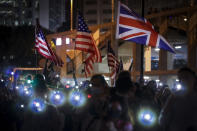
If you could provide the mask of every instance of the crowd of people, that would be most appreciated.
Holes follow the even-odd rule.
[[[35,76],[33,85],[34,93],[33,97],[43,99],[45,102],[45,110],[40,113],[35,113],[27,107],[21,107],[21,101],[24,105],[29,100],[19,97],[14,90],[11,90],[4,80],[0,82],[0,124],[1,122],[0,130],[5,131],[197,131],[197,86],[196,88],[197,80],[195,72],[186,67],[179,70],[177,76],[183,88],[178,92],[172,92],[168,86],[164,86],[158,87],[157,82],[153,81],[149,81],[146,85],[132,81],[131,74],[127,71],[123,71],[119,74],[114,87],[109,87],[103,76],[99,74],[92,76],[89,82],[92,85],[84,90],[87,94],[91,96],[82,107],[74,107],[68,104],[64,104],[60,106],[56,106],[48,102],[46,95],[49,90],[46,85],[43,76],[39,74]]]

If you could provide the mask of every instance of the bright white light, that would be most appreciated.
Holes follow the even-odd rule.
[[[157,52],[161,50],[159,48],[155,48],[156,53]]]
[[[157,78],[156,82],[160,82],[159,78],[158,80]]]
[[[45,75],[42,75],[45,81],[45,78],[46,80]]]
[[[56,41],[56,45],[58,46],[62,45],[62,39],[61,38],[57,38]]]
[[[11,72],[11,75],[14,75],[14,72]]]
[[[81,86],[83,83],[84,82],[80,82]]]
[[[1,83],[2,82],[5,80],[1,79]]]
[[[59,94],[56,94],[55,97],[55,99],[59,100],[61,97]]]
[[[30,84],[31,82],[31,80],[27,80],[27,83]]]
[[[163,82],[162,84],[160,81],[159,86],[163,86]]]
[[[18,85],[17,87],[16,85],[16,89],[19,89]]]
[[[187,18],[184,18],[185,23],[187,20]]]
[[[21,108],[24,108],[24,105],[22,103]]]
[[[181,46],[175,46],[175,49],[181,49],[183,47]]]
[[[145,81],[146,80],[150,79],[150,77],[146,76],[144,76]]]
[[[78,86],[74,87],[77,89],[80,87]]]
[[[149,114],[145,114],[144,117],[144,119],[149,120],[151,119],[151,115]]]
[[[27,87],[24,87],[24,91],[27,91]]]
[[[90,87],[92,87],[92,84],[89,84]]]
[[[66,38],[66,44],[70,44],[70,38]]]
[[[144,109],[140,110],[140,111],[138,115],[138,120],[140,123],[141,124],[146,127],[150,127],[154,125],[156,121],[157,117],[156,115],[152,110],[148,109]]]
[[[80,98],[80,97],[81,96],[77,95],[73,98],[78,101]]]
[[[57,73],[56,78],[59,78],[59,75]]]
[[[105,79],[106,81],[111,80],[107,77],[105,77]]]
[[[179,82],[179,79],[176,79],[176,82]]]
[[[45,93],[44,97],[47,98],[47,95]]]
[[[27,91],[24,93],[28,95],[29,93],[29,91]]]
[[[67,81],[67,84],[70,84],[70,81]]]
[[[182,87],[181,84],[177,84],[176,86],[177,90],[181,90]]]
[[[40,107],[40,103],[36,102],[35,105],[36,107]]]

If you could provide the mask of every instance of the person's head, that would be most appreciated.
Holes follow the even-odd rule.
[[[146,88],[149,90],[149,94],[150,93],[154,96],[157,91],[157,85],[156,81],[152,80],[150,81],[149,81],[147,85],[146,84]]]
[[[92,90],[95,95],[98,94],[98,95],[106,93],[107,89],[108,89],[108,85],[104,78],[105,77],[99,74],[96,75],[93,75],[90,81],[90,82],[92,85]]]
[[[155,97],[155,93],[153,89],[145,87],[142,92],[142,96],[143,98],[151,100],[152,99]]]
[[[147,88],[156,89],[157,88],[157,84],[156,81],[152,80],[147,83]]]
[[[183,87],[187,88],[188,91],[191,92],[193,91],[195,86],[196,80],[196,76],[195,72],[190,69],[190,68],[185,67],[183,68],[182,68],[179,70],[177,76],[178,74],[178,78],[180,82],[183,86]]]
[[[118,78],[130,78],[131,80],[131,75],[129,71],[123,71],[119,73]]]
[[[121,77],[117,79],[116,83],[116,87],[117,93],[123,96],[128,97],[133,97],[135,95],[135,91],[136,89],[133,83],[129,77],[127,77],[123,78],[125,77]]]
[[[33,86],[34,88],[34,92],[36,96],[41,96],[41,97],[45,95],[46,94],[48,90],[45,84],[44,76],[40,74],[38,74],[34,77]]]

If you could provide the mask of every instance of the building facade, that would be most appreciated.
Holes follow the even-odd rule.
[[[83,7],[84,5],[83,12],[84,16],[89,26],[90,25],[101,24],[109,22],[111,22],[112,9],[111,0],[83,0]]]
[[[1,17],[0,21],[0,25],[11,26],[26,25],[30,25],[34,24],[34,20],[36,17],[36,13],[39,8],[39,5],[38,0],[33,0],[35,1],[29,0],[3,0],[1,1],[0,2],[0,17]]]
[[[39,3],[40,7],[39,5],[39,18],[41,26],[45,27],[45,28],[50,30],[52,31],[56,31],[57,28],[61,26],[64,21],[65,23],[65,0],[57,0],[59,1],[53,0],[40,0]]]
[[[150,6],[145,6],[145,12],[145,16],[154,26],[156,31],[163,35],[176,50],[176,54],[172,54],[172,53],[155,48],[147,47],[144,48],[144,67],[145,79],[148,80],[152,79],[155,80],[161,84],[167,84],[172,87],[175,82],[177,78],[176,74],[178,69],[185,66],[188,66],[194,69],[197,68],[197,54],[196,43],[197,39],[196,34],[197,27],[196,16],[196,3],[191,5],[192,1],[180,1],[177,3],[173,2],[169,3],[161,1],[147,0],[145,3],[145,5],[149,2]],[[115,26],[111,27],[112,23],[108,25],[102,24],[101,23],[105,23],[102,19],[106,17],[102,14],[100,17],[98,12],[100,9],[97,10],[99,2],[95,0],[87,1],[89,0],[84,0],[83,3],[85,4],[89,4],[89,6],[84,5],[83,9],[84,15],[88,24],[88,25],[95,24],[90,27],[93,29],[93,33],[95,33],[96,26],[100,30],[99,47],[100,48],[103,60],[102,64],[95,64],[94,69],[94,73],[101,73],[107,76],[109,76],[110,71],[107,65],[107,52],[106,45],[110,39],[112,42],[113,49],[116,50],[117,56],[123,60],[124,69],[127,71],[133,60],[133,65],[131,73],[133,78],[137,81],[139,79],[140,65],[140,45],[128,41],[116,40],[111,37],[115,32],[110,29],[115,28]],[[75,36],[75,32],[62,32],[54,35],[50,35],[49,38],[59,38],[64,39],[72,36],[72,40]],[[141,3],[136,1],[129,1],[123,1],[123,2],[140,14],[141,7]],[[76,64],[77,70],[78,77],[83,76],[82,70],[84,66],[83,64]],[[63,58],[65,57],[67,47],[70,51],[69,45],[64,44],[65,48]],[[102,29],[105,29],[108,28],[108,30],[102,32]],[[107,18],[112,18],[110,13]],[[69,74],[65,73],[67,78]],[[94,19],[94,22],[89,22]],[[68,51],[67,53],[69,56],[70,54]],[[100,26],[97,26],[100,22]],[[109,31],[111,33],[108,35]],[[111,5],[108,7],[111,8]]]
[[[63,22],[65,22],[66,13],[65,8],[66,10],[65,0],[57,0],[59,1],[53,0],[3,0],[1,1],[0,2],[0,17],[1,17],[0,21],[0,25],[11,26],[30,25],[35,25],[36,18],[39,18],[41,26],[52,31],[56,31],[57,28],[62,25]]]

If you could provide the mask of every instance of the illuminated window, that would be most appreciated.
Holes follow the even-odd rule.
[[[18,26],[19,25],[18,21],[15,21],[15,26]]]
[[[160,48],[151,48],[151,70],[158,70],[159,68],[159,56]]]
[[[66,44],[70,44],[70,38],[66,38]]]
[[[57,38],[56,41],[56,45],[58,46],[62,45],[62,39],[61,38]]]

